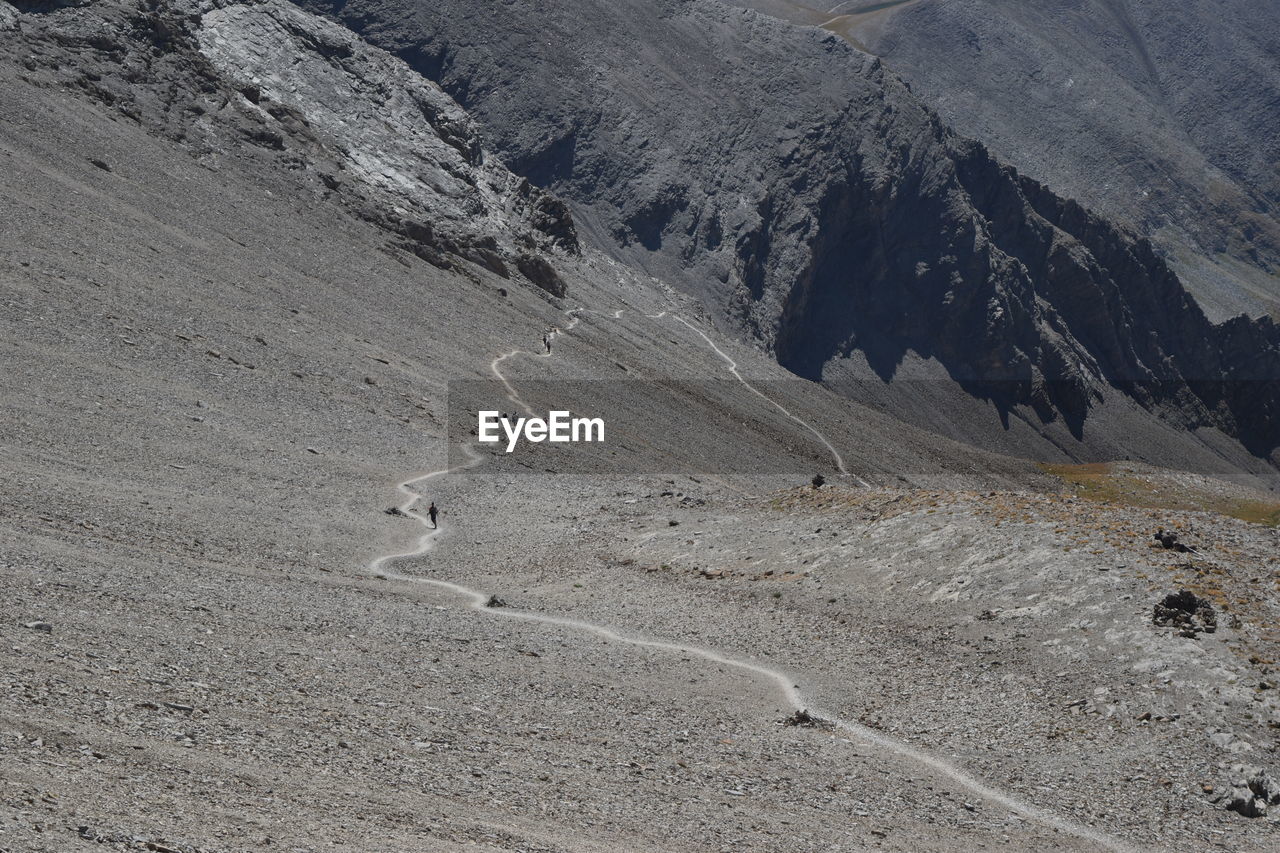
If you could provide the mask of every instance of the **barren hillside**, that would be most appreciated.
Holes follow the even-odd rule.
[[[716,285],[693,286],[705,257],[681,266],[664,225],[661,248],[631,248],[605,228],[617,211],[584,200],[572,174],[542,182],[483,103],[500,84],[525,97],[526,82],[475,76],[465,92],[449,68],[472,68],[459,40],[428,76],[429,53],[401,44],[396,57],[340,25],[285,2],[191,4],[120,0],[73,6],[0,2],[0,488],[0,658],[0,852],[22,851],[687,851],[1272,849],[1280,808],[1276,610],[1280,585],[1274,467],[1240,440],[1273,428],[1267,374],[1242,375],[1263,391],[1214,400],[1212,387],[1152,399],[1097,378],[1086,440],[1073,443],[1035,419],[975,444],[938,435],[982,436],[989,400],[932,375],[918,407],[841,387],[839,364],[813,382],[723,313]],[[1140,243],[1012,174],[907,100],[877,108],[923,122],[917,157],[970,152],[935,167],[958,194],[967,163],[1022,200],[981,228],[1039,227],[1080,264],[1147,262]],[[558,398],[609,415],[612,444],[564,471],[474,441],[474,408],[530,411]],[[907,92],[839,41],[803,36],[860,70],[827,94]],[[1266,364],[1266,326],[1216,327],[1223,363]],[[530,4],[512,4],[501,38],[536,39]],[[762,17],[744,17],[764,46],[785,53],[790,36]],[[941,400],[955,430],[911,426]],[[1171,317],[1201,325],[1170,277]],[[1131,447],[1181,466],[1119,461]],[[670,3],[662,14],[711,14],[705,4]],[[1085,446],[1111,464],[1075,465]],[[1084,237],[1045,224],[1054,210]],[[395,40],[370,17],[364,34]]]

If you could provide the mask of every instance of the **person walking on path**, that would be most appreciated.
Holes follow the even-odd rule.
[[[437,520],[438,510],[433,501],[428,508],[428,512],[433,528],[438,529],[438,525]]]

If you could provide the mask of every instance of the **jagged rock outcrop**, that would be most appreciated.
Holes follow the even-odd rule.
[[[376,223],[405,237],[401,246],[436,264],[446,265],[448,256],[461,256],[506,279],[530,266],[529,252],[580,251],[568,210],[554,198],[514,175],[484,153],[480,136],[469,116],[439,88],[386,54],[368,46],[347,30],[281,1],[258,5],[230,5],[205,13],[197,33],[201,51],[225,78],[240,82],[240,91],[254,109],[296,116],[336,162],[335,173],[326,176],[334,191]],[[538,286],[545,288],[546,273],[540,269]]]
[[[1236,764],[1231,769],[1230,789],[1219,798],[1227,810],[1236,812],[1247,818],[1266,818],[1280,803],[1280,782],[1260,766]]]
[[[575,202],[575,214],[621,256],[702,295],[725,321],[756,339],[796,374],[816,379],[847,359],[865,362],[879,379],[889,382],[907,357],[936,363],[971,394],[1005,410],[1028,408],[1042,423],[1065,422],[1076,439],[1102,392],[1114,387],[1181,429],[1212,428],[1236,437],[1260,457],[1280,445],[1280,333],[1268,319],[1212,325],[1149,243],[1018,174],[979,145],[957,136],[884,65],[827,31],[790,25],[713,0],[505,3],[499,28],[486,4],[445,8],[399,0],[356,0],[338,5],[309,0],[436,79],[480,121],[512,168]]]
[[[505,279],[535,270],[537,287],[562,296],[566,290],[554,268],[557,260],[581,253],[576,229],[565,203],[507,170],[499,160],[487,154],[474,122],[448,95],[389,55],[366,44],[349,31],[284,2],[192,4],[145,0],[42,11],[14,18],[33,78],[78,89],[175,141],[212,165],[226,155],[264,160],[272,168],[301,173],[320,198],[332,201],[392,234],[391,244],[441,267],[464,270],[471,263]]]

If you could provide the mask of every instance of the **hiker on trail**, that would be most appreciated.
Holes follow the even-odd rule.
[[[551,354],[551,337],[550,333],[545,333],[543,339],[544,345],[546,349],[547,354]]]
[[[437,519],[438,510],[433,501],[428,508],[428,512],[433,528],[438,528]]]

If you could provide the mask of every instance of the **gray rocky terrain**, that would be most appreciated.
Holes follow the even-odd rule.
[[[729,286],[698,289],[694,273],[717,260],[617,236],[613,208],[578,196],[572,176],[546,181],[483,103],[489,86],[532,95],[515,77],[456,87],[465,50],[424,76],[433,53],[397,46],[407,62],[289,3],[122,3],[0,5],[0,454],[0,655],[0,850],[302,851],[1087,850],[1273,850],[1280,805],[1277,759],[1277,544],[1273,467],[1235,439],[1267,434],[1268,382],[1258,373],[1252,421],[1239,398],[1215,400],[1213,425],[1191,433],[1183,420],[1210,396],[1150,398],[1098,379],[1091,424],[1106,424],[1100,455],[1138,446],[1224,478],[1141,464],[1080,466],[1067,439],[1045,467],[908,425],[888,403],[838,386],[797,379],[778,363],[779,265],[737,315]],[[636,474],[552,474],[451,444],[449,382],[486,379],[498,407],[519,407],[546,380],[589,380],[618,407],[640,407],[619,451]],[[917,165],[945,150],[937,178],[957,205],[961,166],[994,170],[1064,254],[1095,270],[1113,250],[1145,271],[1149,249],[1011,173],[904,99],[875,140],[887,212],[907,190],[891,152],[899,110],[923,136]],[[1175,303],[1201,358],[1266,358],[1267,325],[1204,326],[1170,275],[1150,285]],[[689,406],[678,434],[654,435],[627,378],[724,380]],[[663,16],[721,21],[726,45],[751,27],[761,48],[786,53],[795,36],[764,17],[705,4],[664,4]],[[910,94],[839,39],[801,35],[860,71],[831,79],[833,104],[858,85],[872,101]],[[677,445],[683,458],[770,457],[775,475],[668,470]],[[964,392],[932,378],[927,400],[953,400],[960,434],[981,431]],[[1015,415],[1009,440],[1025,451],[1048,446],[1038,417],[1021,432]],[[540,31],[515,3],[500,30],[533,41]],[[702,153],[744,165],[752,157],[714,141]],[[440,527],[424,529],[420,496],[441,506]],[[1053,215],[1085,235],[1070,243]],[[1176,325],[1158,346],[1182,346]]]

